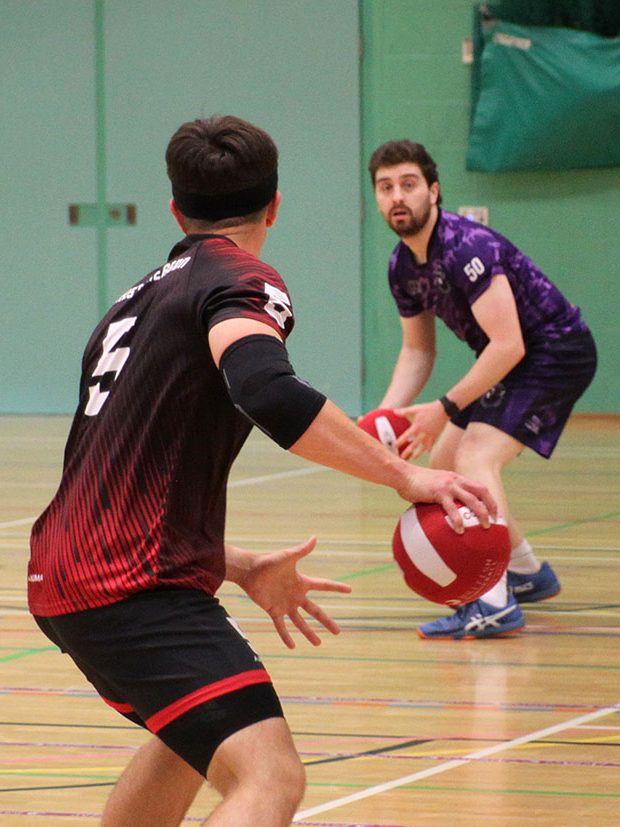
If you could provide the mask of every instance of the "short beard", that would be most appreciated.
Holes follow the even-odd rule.
[[[415,236],[423,229],[429,220],[431,212],[431,205],[429,203],[424,211],[415,215],[406,207],[409,216],[408,220],[395,223],[389,217],[388,222],[390,227],[399,237],[404,238]]]

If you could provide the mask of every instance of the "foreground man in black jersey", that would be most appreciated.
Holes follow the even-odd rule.
[[[486,525],[496,506],[485,488],[452,472],[420,469],[398,458],[355,426],[343,412],[295,375],[283,344],[295,322],[290,298],[280,275],[257,258],[278,210],[277,149],[267,133],[231,115],[183,124],[171,139],[165,156],[173,190],[171,209],[186,237],[173,249],[167,262],[126,291],[112,306],[92,335],[84,353],[79,404],[67,443],[61,482],[55,497],[33,527],[28,577],[30,609],[43,632],[70,656],[108,704],[155,735],[136,754],[110,796],[102,818],[103,827],[177,827],[206,777],[223,797],[204,824],[231,827],[282,827],[289,824],[304,792],[304,772],[267,671],[214,596],[224,579],[238,583],[270,616],[285,645],[294,646],[285,617],[315,646],[321,641],[300,610],[336,634],[339,627],[308,596],[309,590],[350,591],[344,584],[304,576],[296,570],[297,561],[313,550],[314,538],[293,548],[262,554],[224,543],[226,486],[229,470],[254,423],[285,449],[305,458],[393,489],[406,501],[436,501],[462,526],[455,499],[472,508]]]

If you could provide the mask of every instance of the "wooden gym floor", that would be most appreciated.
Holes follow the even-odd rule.
[[[308,776],[307,794],[294,823],[319,827],[573,827],[605,827],[620,823],[620,418],[574,417],[550,463],[526,452],[508,472],[507,483],[513,507],[540,558],[552,562],[564,586],[557,598],[526,609],[527,627],[522,633],[502,640],[456,642],[420,641],[414,631],[417,624],[440,615],[443,609],[411,595],[390,559],[390,539],[396,520],[405,507],[395,494],[308,464],[281,450],[256,433],[236,462],[230,491],[228,540],[262,550],[292,544],[316,532],[320,545],[303,567],[307,572],[351,582],[353,594],[319,599],[341,623],[343,632],[315,649],[302,640],[292,653],[281,644],[267,618],[239,591],[225,583],[220,596],[262,655],[278,689]],[[97,823],[107,794],[145,735],[101,703],[70,662],[43,638],[27,613],[25,582],[29,528],[56,488],[68,418],[0,417],[0,823],[5,827],[56,827]],[[216,799],[206,784],[184,823],[199,824]]]

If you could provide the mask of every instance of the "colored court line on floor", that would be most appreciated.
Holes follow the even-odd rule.
[[[466,788],[434,785],[416,785],[414,789],[429,792],[459,792],[472,793],[481,795],[487,793],[491,794],[512,795],[531,795],[551,796],[570,797],[612,799],[620,799],[620,793],[597,792],[573,790],[543,790],[538,788],[534,789],[492,788],[478,788],[464,787]]]
[[[36,517],[28,517],[15,520],[0,522],[0,530],[5,528],[9,528],[24,525],[31,525],[36,519]]]
[[[233,480],[229,482],[227,488],[231,489],[238,488],[297,477],[301,477],[322,472],[330,471],[331,469],[319,465],[309,467],[287,470],[270,474],[244,478]],[[36,515],[23,518],[0,522],[0,530],[19,526],[32,525],[38,517]]]
[[[359,758],[377,756],[387,752],[391,753],[397,751],[413,746],[419,746],[423,744],[432,742],[432,739],[415,739],[396,744],[392,744],[381,747],[359,751],[355,753],[330,755],[316,759],[317,760],[304,761],[304,766],[313,766],[321,764],[337,762]],[[302,755],[308,754],[304,752]]]
[[[96,745],[92,744],[74,743],[50,742],[37,740],[37,742],[21,740],[3,740],[0,740],[0,747],[29,747],[34,746],[46,748],[61,749],[84,749],[96,751],[121,752],[135,752],[137,747],[130,745],[112,745],[100,744]]]
[[[101,820],[102,813],[86,812],[51,811],[41,810],[16,810],[0,810],[0,816],[30,816],[46,818],[67,818],[94,819]],[[190,822],[201,823],[205,820],[201,817],[194,817],[190,816],[183,819],[183,823]],[[356,827],[356,825],[350,825],[350,827]]]
[[[33,787],[29,786],[18,787],[22,791],[31,791],[43,789],[65,789],[67,785],[66,778],[74,782],[68,787],[113,786],[127,766],[113,767],[106,771],[79,772],[77,768],[69,768],[62,772],[44,769],[27,769],[16,767],[9,769],[0,769],[0,776],[4,783],[9,783],[12,778],[29,779],[31,783],[35,783],[33,779],[38,779],[37,785],[46,782],[46,787],[37,786]],[[0,787],[0,793],[16,791],[16,788],[10,788]],[[41,764],[45,761],[45,756],[40,757]],[[87,755],[84,760],[89,760]]]
[[[568,522],[554,526],[551,526],[533,531],[528,532],[528,536],[539,536],[550,533],[591,523],[596,522],[602,522],[613,519],[620,518],[620,511],[613,511],[601,515],[597,515]]]
[[[385,698],[338,696],[294,696],[282,694],[281,698],[285,703],[309,705],[356,706],[366,706],[384,708],[395,707],[399,708],[403,707],[416,709],[496,711],[501,712],[580,712],[595,713],[602,708],[596,705],[550,703],[506,702],[482,702],[463,699],[445,699],[440,701],[435,699],[424,699],[412,700],[400,698]],[[98,698],[98,693],[93,689],[36,689],[20,687],[0,687],[0,695],[35,696],[86,698]],[[21,725],[47,726],[42,721],[26,723],[22,722]]]
[[[102,814],[98,813],[73,812],[63,811],[56,811],[34,810],[33,809],[23,810],[9,809],[11,810],[0,810],[0,816],[22,816],[50,818],[77,818],[100,819]]]
[[[331,743],[321,751],[312,752],[309,747],[298,749],[303,756],[318,755],[356,755],[343,745],[351,740],[365,745],[369,742],[377,741],[385,746],[381,751],[387,758],[396,757],[403,760],[425,756],[434,757],[429,753],[410,753],[404,756],[391,756],[391,752],[399,752],[403,743],[434,744],[436,749],[441,749],[444,744],[497,743],[505,735],[474,735],[464,736],[460,735],[424,736],[414,739],[382,734],[365,735],[356,733],[341,734],[323,733],[305,733],[293,732],[294,737],[301,741],[305,738],[318,743],[325,738]],[[606,729],[606,736],[592,737],[547,739],[542,742],[531,741],[532,746],[555,747],[559,746],[574,747],[595,747],[606,749],[620,750],[620,731],[616,738],[608,738],[607,730],[618,731],[620,727],[601,728],[586,726],[579,726],[574,729],[590,733],[593,729]],[[547,759],[531,759],[502,759],[513,761],[539,761],[543,763],[557,763],[564,764],[565,760]],[[452,757],[456,754],[461,754],[471,751],[471,747],[455,748],[448,748]],[[568,763],[591,765],[603,765],[610,762],[587,761],[569,762]],[[617,762],[611,762],[611,766],[620,766],[620,753]],[[341,752],[335,752],[339,741],[341,745]]]
[[[304,750],[297,750],[303,759],[307,756],[324,756],[316,760],[303,760],[305,767],[329,763],[342,762],[361,758],[378,757],[382,759],[400,762],[411,761],[423,761],[434,762],[451,760],[457,756],[461,757],[468,753],[467,749],[447,749],[443,753],[423,752],[403,755],[395,753],[406,747],[387,746],[383,748],[366,750],[354,753],[314,753]],[[471,760],[476,763],[528,765],[537,766],[552,766],[620,769],[620,761],[605,761],[554,759],[528,757],[522,758],[498,757],[485,757]],[[530,747],[537,749],[556,747],[558,742],[533,741],[523,748]],[[568,742],[564,745],[576,747],[593,745],[589,742]],[[414,741],[410,743],[415,744],[432,743],[434,739],[430,738],[425,740]],[[617,747],[617,743],[606,746]],[[498,739],[492,739],[497,743]]]
[[[586,791],[577,791],[529,789],[484,788],[476,789],[468,787],[445,786],[410,784],[401,784],[400,789],[409,790],[435,792],[440,791],[485,794],[549,795],[556,796],[569,796],[587,798],[620,798],[620,793],[602,793]],[[67,784],[30,787],[21,787],[0,789],[0,792],[19,792],[84,788],[109,786],[113,786],[115,781],[100,783]],[[309,782],[309,787],[335,787],[354,789],[368,789],[359,784],[345,783],[315,783]],[[615,764],[589,762],[557,761],[548,762],[564,766],[619,766]],[[508,763],[530,763],[529,759],[494,759]],[[29,815],[52,815],[51,813],[27,811]],[[21,814],[21,811],[0,811],[0,815],[5,814]],[[439,759],[443,756],[418,756],[430,760]],[[364,754],[370,756],[383,750],[375,750]],[[351,827],[362,827],[358,821]],[[306,766],[316,763],[323,762],[307,762]],[[506,748],[506,744],[501,744],[500,748]],[[469,756],[469,760],[485,760],[483,759],[473,759]],[[65,815],[79,815],[65,813]],[[423,743],[421,740],[414,743]],[[337,822],[338,825],[346,822]],[[326,824],[334,822],[321,822]],[[462,761],[458,764],[466,763]],[[26,775],[31,773],[22,773]]]
[[[78,784],[46,785],[47,786],[27,787],[1,788],[0,793],[15,792],[31,792],[38,791],[61,790],[102,787],[110,787],[116,785],[116,777],[115,780],[107,782],[98,782]]]
[[[512,795],[572,797],[602,799],[620,799],[620,793],[606,792],[597,792],[577,790],[555,790],[551,789],[543,790],[539,788],[509,788],[505,787],[495,788],[486,787],[482,788],[452,786],[444,785],[425,785],[416,783],[399,786],[399,790],[415,792],[448,792],[473,794]],[[306,786],[316,788],[332,788],[336,786],[341,788],[352,789],[364,788],[361,784],[335,782],[328,782],[312,783],[310,780]],[[293,822],[305,824],[305,821]]]
[[[15,660],[49,651],[57,650],[57,646],[51,646],[39,647],[27,649],[23,649],[8,655],[0,656],[0,663],[3,663]]]
[[[303,660],[323,660],[343,662],[394,664],[424,664],[438,666],[471,665],[471,661],[454,658],[439,660],[435,658],[404,658],[344,656],[322,655],[315,654],[309,655],[292,655],[276,653],[263,653],[262,660],[266,661],[280,659]],[[620,671],[620,665],[605,664],[547,663],[517,662],[498,660],[487,663],[477,663],[475,667],[480,669],[489,668],[495,668],[499,666],[515,668],[566,669],[582,669],[590,671]]]
[[[394,562],[392,562],[371,568],[357,571],[352,573],[338,576],[339,581],[347,582],[358,578],[382,573],[394,570]]]
[[[50,689],[38,688],[16,687],[0,687],[0,695],[15,695],[34,696],[57,697],[98,697],[96,690],[88,688],[78,689]]]
[[[7,727],[34,727],[39,731],[44,728],[79,729],[114,730],[127,730],[136,731],[136,724],[107,724],[71,723],[32,721],[12,721],[0,721],[0,726]]]
[[[369,787],[356,793],[338,798],[300,812],[293,818],[293,823],[298,823],[302,819],[335,809],[418,781],[465,765],[476,759],[496,754],[546,737],[620,711],[620,703],[579,717],[569,719],[561,723],[535,731],[519,737],[472,752],[460,759],[450,760],[437,766],[413,773],[391,781]]]
[[[540,529],[528,533],[528,537],[533,537],[555,532],[594,522],[601,522],[620,517],[620,511],[613,511],[603,514],[597,515],[568,522],[561,524]],[[378,574],[393,570],[394,566],[393,561],[380,566],[358,571],[343,575],[339,575],[338,579],[345,582],[362,577]]]
[[[447,711],[452,710],[463,710],[513,712],[595,712],[602,707],[592,705],[513,702],[481,702],[458,699],[447,699],[440,701],[433,699],[410,700],[399,698],[375,698],[342,696],[292,696],[282,694],[281,698],[284,703],[293,704],[343,707],[341,706],[356,706],[380,708],[398,708],[427,709]],[[0,687],[0,695],[98,698],[97,692],[93,689],[58,689],[42,690],[22,688]],[[47,726],[39,721],[21,725]]]
[[[389,825],[385,824],[379,825],[375,823],[364,823],[357,820],[354,822],[346,822],[304,821],[300,823],[306,827],[415,827],[417,826],[410,823],[407,825]]]
[[[361,706],[365,707],[426,709],[440,711],[493,711],[501,713],[512,712],[541,712],[545,713],[556,712],[588,713],[596,711],[602,707],[595,705],[565,704],[533,704],[514,702],[482,702],[454,699],[446,699],[441,701],[430,699],[411,700],[395,698],[379,698],[324,696],[291,696],[281,695],[282,700],[286,703],[297,704],[344,706]]]

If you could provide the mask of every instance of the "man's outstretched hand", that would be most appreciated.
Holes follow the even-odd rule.
[[[351,587],[347,584],[327,579],[306,576],[297,570],[297,562],[312,552],[316,545],[316,537],[312,537],[300,545],[268,553],[258,553],[226,545],[226,579],[237,583],[257,605],[269,614],[280,637],[288,648],[295,648],[295,642],[287,628],[286,621],[287,617],[314,647],[320,645],[321,639],[300,612],[301,610],[317,621],[332,634],[339,634],[340,630],[335,621],[319,606],[308,597],[308,593],[313,590],[344,593],[351,593]]]

